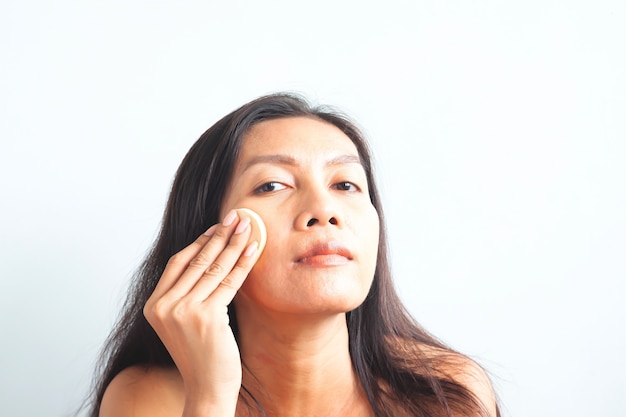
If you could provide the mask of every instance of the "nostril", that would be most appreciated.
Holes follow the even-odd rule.
[[[316,223],[317,223],[318,220],[314,218],[310,219],[307,223],[307,227],[311,227],[312,226]]]
[[[329,223],[333,225],[337,225],[337,221],[335,217],[333,217],[329,219]]]

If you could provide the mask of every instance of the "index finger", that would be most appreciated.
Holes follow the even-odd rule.
[[[159,296],[166,293],[172,288],[194,257],[196,257],[211,239],[218,225],[217,224],[209,228],[203,235],[199,236],[196,240],[179,252],[171,256],[153,292],[153,296]]]
[[[258,241],[254,241],[247,245],[245,250],[240,256],[228,275],[221,280],[216,286],[205,301],[210,300],[219,304],[226,305],[230,304],[239,289],[248,276],[249,273],[258,259],[260,253]]]

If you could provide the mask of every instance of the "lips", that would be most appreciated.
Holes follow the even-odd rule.
[[[310,247],[296,258],[296,263],[314,266],[334,266],[344,264],[352,260],[353,257],[350,251],[339,243],[330,241],[332,242],[323,242],[317,243]]]

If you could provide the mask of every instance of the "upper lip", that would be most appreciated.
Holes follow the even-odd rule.
[[[332,255],[336,254],[344,257],[350,260],[354,259],[351,252],[344,246],[338,242],[334,241],[329,241],[327,242],[320,242],[316,243],[309,247],[308,247],[306,251],[297,256],[296,262],[300,262],[304,259],[315,256],[326,255]]]

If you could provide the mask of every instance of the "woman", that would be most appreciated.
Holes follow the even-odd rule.
[[[406,312],[394,290],[387,260],[387,246],[380,198],[373,177],[370,154],[359,130],[345,118],[324,108],[312,108],[303,99],[286,93],[261,97],[224,117],[200,137],[183,160],[175,178],[158,240],[138,274],[121,319],[106,346],[91,416],[151,416],[500,416],[491,386],[482,368],[430,336]],[[267,244],[262,253],[253,238],[249,218],[238,216],[240,206],[256,211],[267,226]]]

